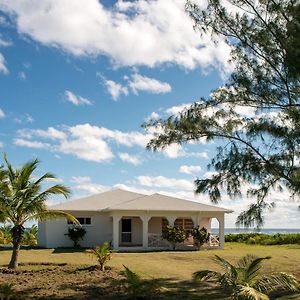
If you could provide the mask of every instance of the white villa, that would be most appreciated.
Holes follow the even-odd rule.
[[[168,249],[170,244],[161,238],[162,227],[167,224],[174,226],[182,226],[186,231],[190,230],[194,227],[205,227],[211,233],[211,222],[214,217],[219,222],[219,228],[218,237],[211,236],[210,242],[210,246],[224,248],[224,221],[225,213],[231,213],[231,210],[210,205],[202,204],[198,202],[166,196],[158,193],[150,195],[141,194],[120,189],[113,190],[83,198],[70,201],[50,207],[51,210],[58,210],[68,212],[75,216],[86,230],[86,234],[80,244],[84,247],[91,247],[102,244],[105,241],[110,242],[114,250],[130,250],[134,251],[145,250]],[[48,248],[65,247],[72,247],[72,241],[65,235],[68,230],[68,226],[73,226],[64,219],[56,219],[39,222],[38,242],[40,246]],[[193,248],[193,237],[186,240],[180,248]]]

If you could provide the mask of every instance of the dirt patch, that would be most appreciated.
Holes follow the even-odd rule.
[[[17,272],[8,271],[4,268],[0,268],[0,282],[12,283],[16,293],[16,299],[122,299],[126,293],[124,282],[124,278],[116,270],[108,270],[104,272],[100,272],[96,266],[76,266],[43,264],[45,265],[30,265],[30,268],[21,266]]]

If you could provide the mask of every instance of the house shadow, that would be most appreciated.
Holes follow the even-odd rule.
[[[81,253],[85,251],[86,251],[87,248],[80,248],[82,247],[78,248],[69,247],[67,248],[57,248],[53,249],[52,254],[70,253]]]

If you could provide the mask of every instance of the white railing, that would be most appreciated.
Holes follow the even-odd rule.
[[[165,248],[170,246],[170,243],[167,241],[163,239],[162,240],[161,234],[152,233],[148,233],[148,247],[159,248]],[[208,245],[210,247],[219,247],[220,245],[219,240],[219,236],[217,235],[210,235]],[[190,237],[182,244],[188,246],[192,246],[194,245],[193,238],[194,237]]]
[[[169,247],[169,242],[163,239],[162,240],[161,234],[149,233],[148,234],[148,247]]]
[[[211,234],[209,238],[209,246],[212,247],[218,247],[220,246],[219,237],[218,235],[213,235]]]

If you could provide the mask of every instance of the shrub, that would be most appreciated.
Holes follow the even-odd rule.
[[[83,227],[79,226],[68,227],[68,233],[65,234],[73,241],[74,245],[72,245],[76,248],[79,248],[80,246],[79,241],[81,238],[81,241],[86,233],[86,231]]]
[[[37,237],[38,227],[35,225],[34,224],[31,228],[27,229],[25,229],[21,242],[22,245],[32,246],[36,246],[37,244]]]
[[[172,226],[166,225],[168,226],[164,226],[162,230],[162,238],[168,241],[172,245],[172,249],[175,250],[177,242],[178,243],[183,243],[186,238],[186,234],[183,228],[181,227]]]
[[[239,234],[229,234],[225,235],[225,241],[228,242],[238,242],[250,244],[269,245],[273,245],[294,244],[300,244],[300,233],[286,234],[280,234],[280,233],[272,235],[257,233],[241,233]]]
[[[103,271],[105,270],[105,266],[107,262],[111,259],[112,255],[110,248],[109,242],[105,242],[100,246],[96,246],[95,248],[89,249],[86,252],[92,255],[97,258],[99,265],[100,263],[100,270]]]
[[[0,229],[0,244],[6,244],[4,245],[11,244],[12,242],[12,236],[11,229],[12,231],[12,226],[7,225],[3,225]]]
[[[3,300],[8,300],[12,299],[15,295],[15,291],[13,287],[13,284],[9,283],[3,283],[1,284],[0,285],[0,299]]]
[[[209,240],[210,234],[205,227],[202,227],[200,230],[197,226],[196,228],[193,228],[191,233],[194,239],[194,243],[198,246],[199,250],[200,248],[203,244],[208,242]]]

